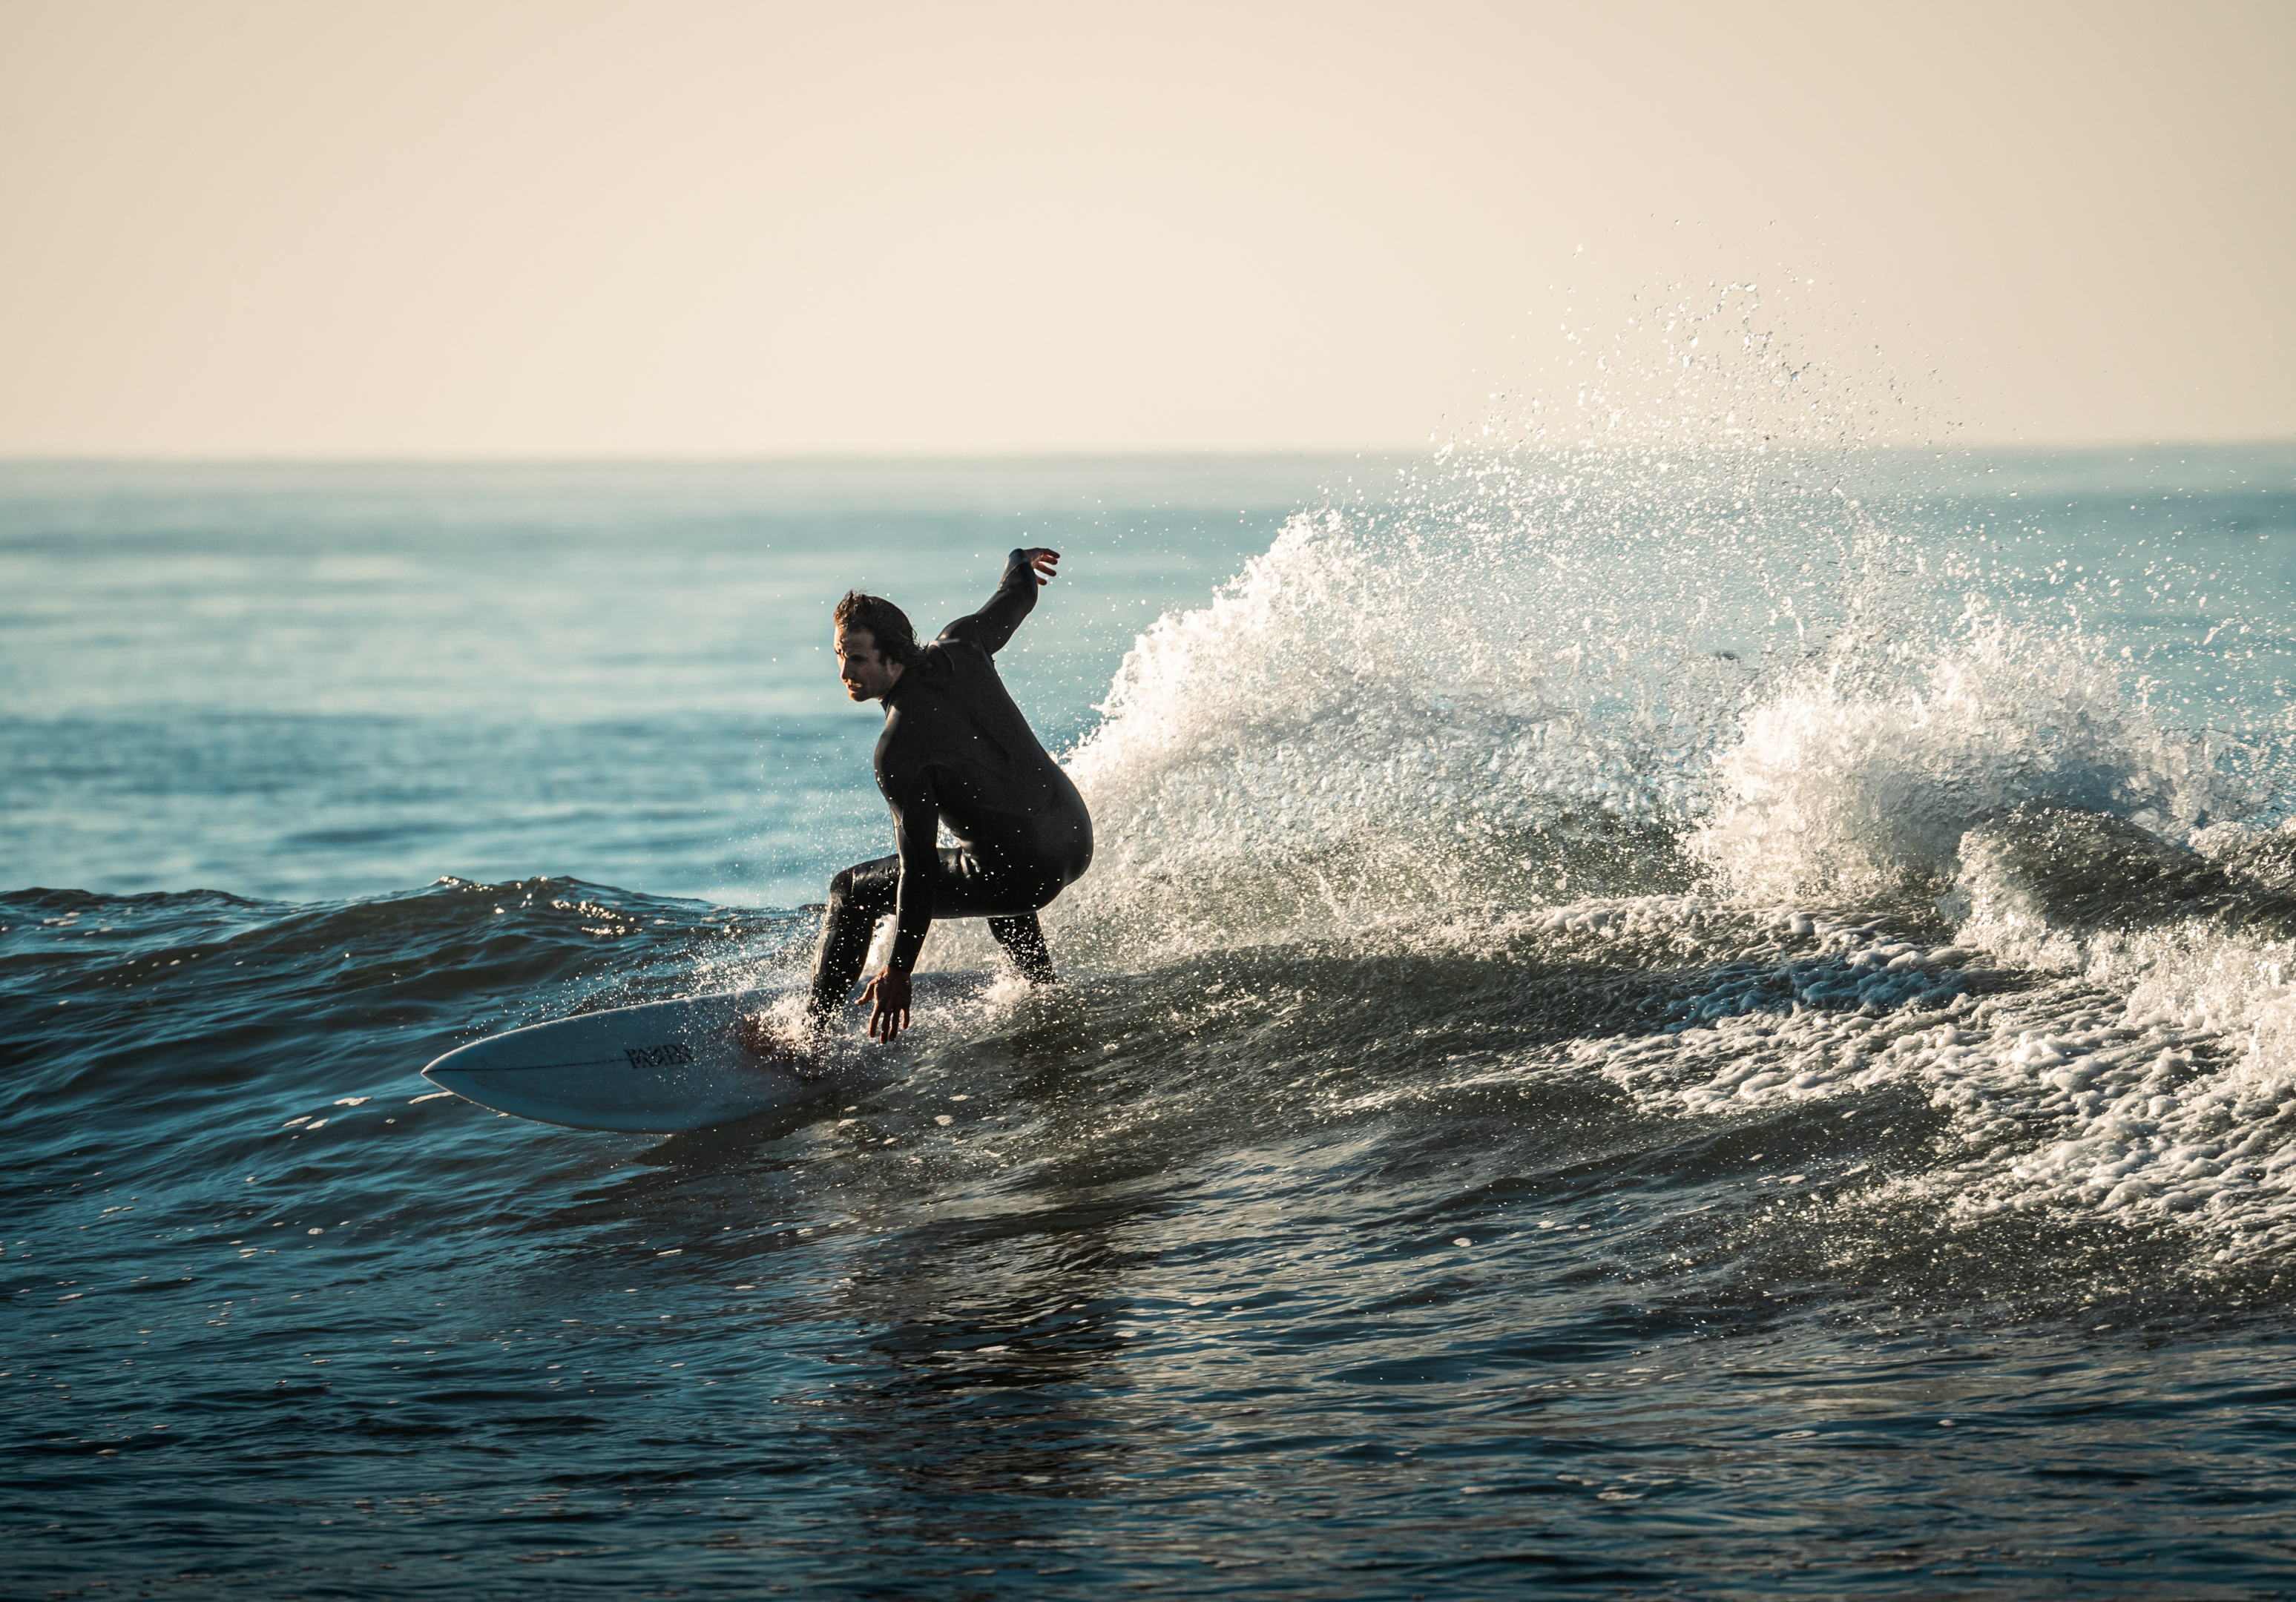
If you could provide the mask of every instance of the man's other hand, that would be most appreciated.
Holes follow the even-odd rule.
[[[1037,583],[1041,586],[1049,583],[1052,577],[1056,576],[1056,568],[1061,553],[1047,548],[1028,548],[1021,554],[1037,574]]]
[[[870,1037],[890,1045],[909,1023],[911,995],[911,977],[888,969],[870,979],[855,1005],[867,1004],[872,1008],[866,1032]]]

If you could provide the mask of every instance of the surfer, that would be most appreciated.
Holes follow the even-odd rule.
[[[758,1056],[800,1062],[861,974],[878,919],[890,911],[898,920],[886,968],[870,979],[857,1004],[869,1004],[868,1035],[889,1044],[909,1022],[912,970],[934,919],[986,917],[992,936],[1031,984],[1050,984],[1055,977],[1037,913],[1085,871],[1092,854],[1091,821],[1077,788],[1042,747],[1002,682],[992,659],[1036,604],[1037,590],[1055,576],[1059,552],[1030,547],[1012,552],[996,593],[978,612],[949,624],[931,643],[919,647],[906,615],[884,598],[849,591],[833,610],[834,645],[841,680],[851,700],[883,702],[886,722],[874,752],[875,779],[891,810],[897,854],[855,865],[832,879],[804,1018],[805,1039],[792,1045],[760,1013],[742,1021],[741,1043]],[[938,845],[944,827],[954,844]]]

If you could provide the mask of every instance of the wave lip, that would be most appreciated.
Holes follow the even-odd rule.
[[[2296,846],[2296,837],[2267,837],[2226,849],[2226,862],[2163,839],[2134,822],[2100,811],[2059,801],[2021,802],[1976,821],[1958,844],[1961,874],[1941,909],[1999,944],[2027,936],[2082,936],[2144,929],[2179,921],[2204,923],[2220,930],[2250,929],[2267,939],[2296,934],[2296,879],[2286,846]]]
[[[2047,636],[1972,609],[1943,640],[1917,630],[1893,642],[1847,633],[1833,641],[1825,660],[1796,673],[1745,715],[1738,740],[1719,757],[1718,801],[1701,822],[1693,848],[1742,895],[1783,897],[1830,891],[1940,891],[1956,876],[1960,840],[1972,824],[2021,803],[2049,800],[2118,814],[2176,837],[2252,813],[2265,800],[2256,788],[2219,772],[2209,738],[2163,729],[2129,699],[2119,672],[2079,635]]]

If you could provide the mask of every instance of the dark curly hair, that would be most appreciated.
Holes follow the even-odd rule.
[[[836,605],[832,617],[836,628],[848,632],[865,632],[873,637],[878,654],[883,660],[906,666],[915,663],[922,655],[909,619],[898,607],[884,598],[857,591],[849,591]]]

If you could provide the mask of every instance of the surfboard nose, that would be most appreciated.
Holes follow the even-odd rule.
[[[464,1044],[437,1058],[420,1071],[430,1083],[490,1109],[563,1127],[668,1134],[729,1123],[830,1094],[851,1081],[850,1074],[800,1074],[751,1054],[736,1039],[738,1019],[779,999],[772,994],[742,993],[693,997],[593,1012],[524,1027]]]

